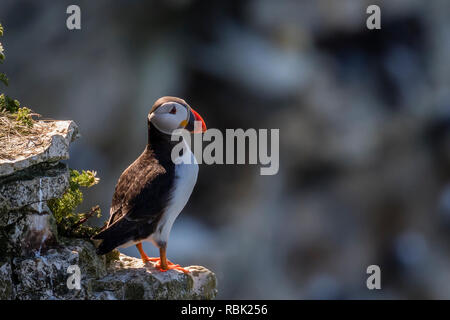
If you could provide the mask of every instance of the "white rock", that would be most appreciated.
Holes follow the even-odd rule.
[[[0,159],[0,177],[9,175],[15,172],[43,162],[53,162],[61,160],[65,160],[69,158],[69,144],[79,136],[77,125],[72,121],[52,121],[48,122],[40,121],[34,126],[42,126],[44,133],[39,138],[41,139],[42,143],[38,145],[30,144],[29,148],[21,151],[19,155],[12,160],[4,159]]]

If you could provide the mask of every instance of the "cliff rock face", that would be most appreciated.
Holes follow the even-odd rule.
[[[45,202],[50,199],[61,197],[69,185],[69,172],[67,166],[58,161],[68,159],[69,144],[79,135],[76,124],[71,121],[39,122],[44,129],[37,146],[33,144],[12,159],[0,159],[0,299],[213,299],[217,292],[215,274],[200,266],[187,267],[189,274],[174,270],[162,272],[154,268],[152,263],[143,264],[141,260],[123,255],[116,251],[106,256],[97,256],[93,245],[90,241],[81,239],[69,239],[58,236],[54,217]]]

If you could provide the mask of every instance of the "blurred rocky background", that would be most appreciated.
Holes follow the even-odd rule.
[[[209,128],[280,128],[280,170],[276,176],[261,176],[257,165],[202,165],[194,195],[173,227],[168,250],[168,258],[183,265],[200,264],[212,270],[218,275],[219,298],[288,299],[317,298],[450,298],[450,62],[450,2],[446,0],[418,1],[413,0],[365,1],[358,0],[284,1],[223,1],[197,0],[144,1],[132,0],[99,1],[1,0],[0,19],[5,29],[4,45],[7,61],[2,67],[12,82],[6,92],[45,117],[75,120],[83,136],[71,148],[70,168],[96,170],[102,182],[88,191],[84,204],[88,208],[98,203],[107,217],[115,184],[122,171],[140,154],[146,143],[146,116],[154,101],[162,95],[182,96],[203,116]],[[81,8],[81,31],[69,31],[66,27],[66,7],[77,3]],[[369,291],[366,287],[366,267],[372,264],[380,265],[382,290]],[[368,30],[366,9],[372,3],[381,7],[381,30]],[[135,247],[122,251],[138,257]],[[149,243],[146,248],[153,256],[158,253]]]

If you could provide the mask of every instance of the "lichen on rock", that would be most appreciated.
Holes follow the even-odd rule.
[[[129,300],[146,299],[213,299],[217,294],[215,274],[203,267],[196,266],[186,267],[191,272],[188,274],[175,270],[164,272],[159,271],[152,262],[144,264],[140,259],[130,257],[120,254],[118,260],[109,260],[104,256],[96,255],[94,246],[89,241],[80,239],[63,239],[58,247],[49,248],[44,252],[36,252],[32,255],[23,257],[10,257],[9,261],[0,263],[0,299],[43,299],[47,300],[60,299]],[[70,274],[69,266],[78,266],[80,270],[80,289],[74,288],[70,289],[67,284]]]
[[[213,299],[217,294],[215,274],[203,267],[197,266],[186,267],[190,272],[186,274],[180,271],[172,270],[165,272],[159,271],[152,262],[144,263],[139,259],[120,254],[119,259],[111,263],[108,267],[108,276],[97,280],[90,281],[90,297],[102,299],[105,295],[104,290],[108,291],[109,298],[120,299],[158,299]]]

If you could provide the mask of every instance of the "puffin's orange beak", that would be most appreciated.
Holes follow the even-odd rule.
[[[192,132],[190,133],[201,133],[206,131],[207,129],[206,125],[203,119],[195,110],[191,108],[190,110],[192,114],[191,115],[190,120],[186,129],[190,131]],[[202,125],[200,130],[194,127],[194,121],[198,121],[201,122],[201,126]]]

